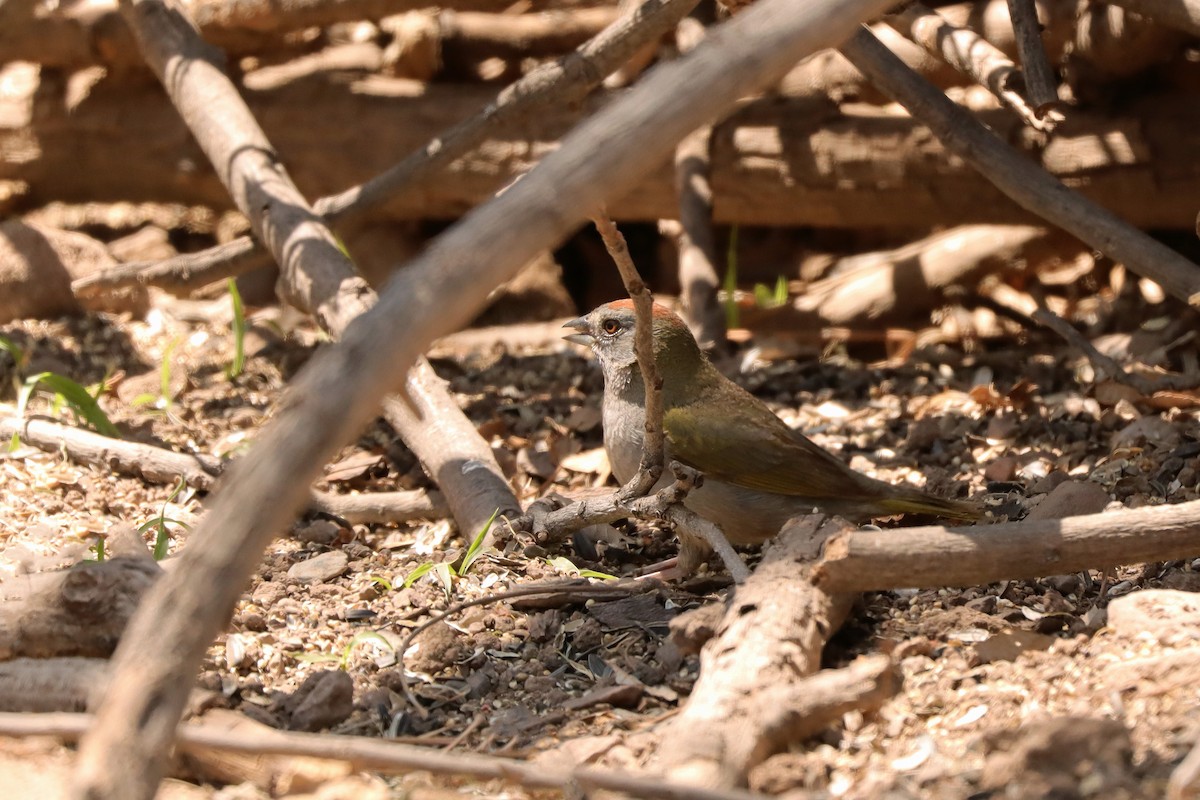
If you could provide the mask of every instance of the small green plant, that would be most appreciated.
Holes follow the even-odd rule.
[[[588,569],[582,569],[578,567],[566,557],[561,556],[554,558],[548,558],[547,563],[558,572],[574,576],[604,580],[618,580],[617,576]]]
[[[756,284],[754,291],[756,305],[761,308],[773,308],[785,305],[788,299],[788,283],[786,278],[782,275],[777,278],[773,291],[764,284]]]
[[[107,557],[106,552],[106,538],[102,535],[97,535],[96,540],[88,551],[93,554],[94,558],[84,559],[87,561],[100,563],[105,561]]]
[[[308,663],[331,663],[336,662],[339,670],[347,671],[350,657],[355,647],[365,641],[376,641],[382,644],[385,650],[394,650],[393,645],[382,635],[374,631],[361,631],[354,636],[343,649],[340,657],[331,653],[303,654],[297,656],[297,660]]]
[[[368,575],[367,578],[370,582],[382,588],[385,592],[389,592],[393,591],[394,587],[392,583],[384,577],[375,575]]]
[[[244,307],[235,279],[229,278],[227,282],[228,291],[231,297],[233,313],[232,326],[234,341],[234,355],[230,364],[225,371],[226,377],[231,381],[242,374],[245,360],[244,345],[246,326]]]
[[[452,590],[453,583],[455,578],[465,576],[471,567],[482,553],[483,545],[487,535],[500,510],[496,509],[489,519],[473,539],[461,559],[457,568],[450,562],[426,562],[418,566],[407,575],[403,582],[404,588],[408,588],[423,576],[432,572],[442,585],[447,594]]]
[[[24,350],[18,345],[6,336],[0,334],[0,350],[8,353],[13,359],[18,368],[25,364],[26,355]]]
[[[24,416],[30,397],[41,387],[53,394],[52,410],[56,413],[64,403],[71,409],[77,420],[82,420],[98,432],[106,436],[117,438],[121,437],[119,431],[100,407],[97,400],[105,385],[104,380],[94,387],[94,394],[83,386],[71,379],[53,372],[43,372],[34,375],[25,380],[19,392],[16,415],[19,419]],[[10,451],[14,451],[19,444],[19,436],[14,434],[9,446]]]
[[[730,230],[727,252],[727,265],[723,283],[726,324],[727,329],[739,328],[740,316],[736,298],[738,279],[738,226],[734,225]]]
[[[181,478],[173,491],[163,504],[159,514],[138,528],[138,533],[142,534],[151,530],[155,531],[155,541],[152,553],[156,561],[164,559],[169,551],[170,539],[170,532],[169,525],[175,525],[185,530],[189,530],[190,526],[181,521],[166,517],[167,506],[175,499],[186,486],[186,482]]]
[[[15,368],[12,375],[12,383],[15,394],[19,394],[21,386],[21,375],[28,363],[30,354],[6,336],[0,335],[0,351],[7,352],[13,360]]]
[[[164,412],[169,411],[173,403],[171,383],[172,375],[172,355],[181,340],[178,336],[165,347],[160,364],[159,373],[159,392],[157,396],[150,393],[139,394],[132,401],[135,407],[151,405],[156,409]]]

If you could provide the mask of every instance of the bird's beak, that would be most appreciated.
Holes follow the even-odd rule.
[[[562,327],[574,329],[575,333],[566,334],[562,337],[568,341],[582,345],[589,346],[594,342],[594,338],[588,331],[588,323],[584,318],[580,317],[566,322]]]

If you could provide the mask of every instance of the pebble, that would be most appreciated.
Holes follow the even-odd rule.
[[[350,559],[345,553],[339,550],[333,550],[316,556],[305,561],[294,564],[287,570],[287,577],[289,581],[306,584],[326,582],[341,575],[347,568]]]
[[[1104,510],[1110,500],[1108,493],[1098,484],[1086,481],[1070,481],[1061,484],[1051,492],[1028,514],[1027,519],[1032,520],[1060,519],[1068,517],[1098,513]]]

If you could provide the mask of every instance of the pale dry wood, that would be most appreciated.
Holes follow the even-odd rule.
[[[269,253],[254,246],[254,240],[247,236],[197,253],[182,254],[162,261],[142,261],[121,263],[109,269],[101,270],[72,282],[71,290],[78,295],[106,291],[132,285],[154,286],[174,294],[183,295],[209,284],[246,273],[273,262]]]
[[[205,491],[212,490],[228,462],[209,455],[181,453],[152,445],[107,437],[93,432],[42,419],[0,418],[0,438],[7,439],[17,433],[23,443],[53,452],[65,452],[73,461],[138,477],[151,483],[170,485],[182,479],[191,487]],[[312,491],[307,510],[332,514],[352,523],[395,523],[420,519],[441,518],[447,515],[448,507],[441,493],[421,490],[344,495]]]
[[[490,447],[454,399],[444,381],[438,377],[423,356],[419,356],[407,375],[404,400],[394,396],[386,398],[383,403],[383,416],[420,460],[423,467],[439,488],[460,531],[470,537],[485,526],[494,514],[513,514],[520,510],[520,506]],[[338,335],[345,334],[345,329],[331,331]]]
[[[418,490],[340,494],[313,491],[307,510],[331,514],[353,524],[395,524],[420,519],[440,519],[449,516],[449,508],[442,494],[438,492]]]
[[[799,58],[850,34],[858,19],[882,11],[885,1],[762,0],[682,60],[659,67],[622,98],[578,128],[520,182],[446,232],[389,283],[378,304],[356,321],[337,345],[307,364],[279,414],[264,428],[249,453],[231,469],[231,476],[180,560],[180,567],[157,585],[130,624],[115,657],[113,683],[99,709],[95,733],[81,742],[75,797],[150,799],[157,787],[192,678],[210,642],[228,616],[268,540],[296,514],[320,465],[374,413],[379,401],[433,339],[463,325],[484,305],[491,290],[540,252],[560,242],[593,209],[631,189],[646,168],[665,156],[679,139],[744,96],[777,80]],[[163,657],[149,661],[143,657],[151,643]],[[403,337],[393,331],[401,319],[406,327]]]
[[[668,30],[695,5],[696,0],[646,0],[629,13],[621,17],[564,59],[540,66],[500,92],[492,101],[460,123],[441,129],[419,149],[365,183],[321,200],[317,208],[334,220],[352,220],[365,211],[385,203],[399,202],[404,196],[421,198],[424,184],[436,173],[476,148],[497,131],[546,109],[567,106],[580,100],[639,48]]]
[[[230,80],[213,64],[211,55],[192,27],[157,0],[131,0],[126,13],[145,55],[198,142],[223,179],[239,209],[246,214],[258,240],[270,250],[280,268],[282,294],[292,305],[307,311],[336,338],[375,301],[375,293],[357,273],[319,213],[310,209],[279,163],[270,144]],[[481,529],[494,512],[512,513],[520,507],[490,449],[423,358],[418,358],[406,386],[412,405],[393,399],[384,402],[383,414],[438,482],[461,529],[471,531]]]
[[[77,69],[98,63],[121,71],[142,66],[131,30],[120,17],[117,1],[102,1],[78,5],[55,6],[40,13],[12,13],[0,28],[0,61],[25,60],[56,68]],[[195,21],[206,41],[232,55],[287,49],[284,34],[310,26],[323,26],[345,21],[372,19],[427,7],[425,0],[201,0],[181,3],[181,9]],[[495,4],[486,0],[454,0],[439,4],[444,8],[485,11],[494,11]]]
[[[1193,745],[1187,756],[1172,770],[1168,783],[1166,796],[1168,800],[1193,800],[1200,792],[1200,743]]]
[[[1154,21],[1196,35],[1200,35],[1200,0],[1109,0],[1114,4],[1137,13]]]
[[[1010,147],[974,117],[907,68],[866,30],[862,30],[841,48],[843,53],[880,88],[894,97],[935,134],[948,149],[962,157],[1012,199],[1109,256],[1124,263],[1129,270],[1159,283],[1169,294],[1192,305],[1200,306],[1200,267],[1097,204],[1076,193]]]
[[[538,118],[537,114],[574,105],[641,46],[661,35],[688,13],[698,0],[646,0],[631,13],[621,17],[575,52],[557,62],[541,65],[493,97],[486,89],[466,99],[466,104],[448,105],[444,96],[424,113],[404,114],[394,122],[366,119],[350,110],[320,119],[359,119],[361,131],[386,129],[394,133],[400,149],[411,154],[388,167],[389,154],[380,152],[379,174],[360,185],[331,194],[335,187],[315,190],[328,196],[317,202],[317,211],[343,223],[353,222],[380,205],[414,201],[418,207],[427,207],[431,200],[429,182],[451,164],[512,125]],[[198,274],[202,268],[227,271],[234,267],[221,264],[224,257],[236,257],[240,268],[250,268],[249,254],[260,247],[249,237],[243,237],[220,247],[222,253],[191,254],[167,261],[154,269],[167,280],[176,269]],[[485,198],[502,184],[492,184],[486,192],[458,210],[458,214]],[[324,144],[331,136],[321,134],[317,140],[326,156],[333,155]],[[294,130],[289,122],[274,131],[276,138]],[[433,121],[429,129],[416,128],[413,121]],[[380,150],[372,144],[359,153],[374,153]],[[294,171],[304,159],[289,158]],[[344,126],[338,125],[337,139],[344,137]],[[354,152],[352,145],[334,152]],[[411,142],[403,138],[416,130]],[[315,99],[309,96],[302,102],[311,104]],[[336,170],[339,182],[344,173]]]
[[[23,419],[9,417],[0,419],[0,437],[6,441],[16,433],[25,444],[54,452],[63,448],[74,461],[125,474],[133,475],[155,484],[171,484],[182,478],[192,487],[204,490],[211,489],[224,467],[222,460],[209,455],[181,453],[164,448],[110,437],[43,419]]]
[[[570,51],[598,34],[617,20],[619,11],[613,6],[567,8],[537,13],[518,14],[459,11],[441,11],[437,16],[438,35],[443,56],[447,61],[481,60],[490,57],[513,58],[546,57]]]
[[[1014,80],[1020,77],[1019,68],[1001,51],[973,30],[952,25],[942,16],[922,3],[913,3],[895,14],[885,17],[885,21],[898,31],[923,47],[929,52],[942,58],[951,66],[987,89],[1002,103],[1016,113],[1026,124],[1038,129],[1046,129],[1046,122],[1051,116],[1041,117],[1014,85]]]
[[[563,768],[535,764],[515,759],[458,751],[449,752],[370,737],[292,732],[255,728],[250,731],[231,730],[227,724],[209,725],[201,721],[179,726],[175,740],[176,747],[185,754],[207,751],[296,758],[320,758],[348,763],[353,769],[398,774],[421,771],[486,780],[500,780],[526,788],[576,791],[581,787],[627,793],[631,796],[667,800],[757,800],[761,796],[738,790],[705,790],[673,783],[654,776],[590,767]],[[0,737],[52,736],[71,742],[84,738],[97,722],[89,714],[64,713],[0,713]]]
[[[725,338],[725,315],[716,297],[720,281],[716,266],[717,254],[712,225],[713,195],[710,181],[712,125],[705,125],[685,137],[676,148],[674,157],[675,185],[679,205],[677,225],[668,225],[668,229],[676,243],[679,261],[678,271],[684,317],[693,335],[702,347],[708,349],[723,343]],[[686,53],[703,41],[706,29],[697,19],[689,18],[682,21],[677,29],[676,37],[680,52]]]
[[[715,635],[702,648],[700,676],[682,710],[662,728],[661,767],[670,779],[700,787],[714,788],[741,785],[752,767],[795,741],[793,735],[812,732],[788,709],[775,706],[781,699],[777,692],[763,691],[764,687],[786,687],[818,672],[823,648],[850,610],[854,595],[821,589],[812,582],[812,566],[824,541],[845,528],[845,521],[817,516],[791,521],[765,552],[761,563],[747,581],[733,591]]]
[[[1200,384],[1200,376],[1193,374],[1172,374],[1146,375],[1126,370],[1118,361],[1102,352],[1068,321],[1044,306],[1029,309],[1027,304],[1018,302],[1013,289],[1002,283],[986,281],[980,287],[980,295],[997,309],[1030,328],[1040,326],[1050,330],[1064,339],[1068,344],[1086,357],[1098,374],[1132,387],[1142,394],[1148,396],[1160,391],[1182,391],[1194,389]],[[1027,295],[1022,300],[1030,300]]]
[[[979,527],[949,528],[934,526],[878,531],[845,531],[829,541],[817,570],[818,584],[830,591],[869,591],[908,587],[919,588],[979,585],[999,581],[1063,574],[1089,569],[1106,569],[1116,566],[1194,557],[1200,550],[1200,500],[1181,504],[1118,510],[1057,520],[1030,520]]]
[[[837,227],[927,227],[936,223],[1031,224],[1039,220],[939,144],[922,121],[852,105],[833,118],[828,105],[781,98],[747,105],[716,127],[712,141],[710,180],[714,196],[713,221],[723,224]],[[30,126],[5,127],[0,96],[0,178],[29,183],[31,203],[157,198],[229,208],[229,198],[158,91],[129,86],[118,91],[101,85],[69,115],[50,108]],[[411,83],[377,79],[356,85],[354,93],[335,86],[291,86],[247,98],[305,193],[314,196],[338,190],[340,182],[387,168],[391,156],[370,132],[385,128],[398,151],[415,149],[486,102],[486,91],[475,87],[430,85],[415,97]],[[1200,164],[1185,146],[1190,132],[1200,127],[1200,106],[1178,93],[1137,98],[1118,110],[1075,110],[1035,160],[1083,195],[1139,227],[1192,230],[1196,221],[1189,194],[1200,181]],[[455,219],[514,180],[586,114],[614,99],[607,95],[575,107],[548,108],[526,117],[431,180],[370,211],[374,219]],[[607,210],[617,221],[654,221],[678,215],[673,169],[666,159],[645,169],[635,189],[608,199]],[[1005,109],[976,114],[1005,141],[1022,142],[1023,124]],[[122,163],[132,147],[140,152],[136,163]],[[195,255],[181,264],[196,273]],[[335,137],[346,146],[330,149],[326,142]],[[114,117],[124,120],[120,132],[111,128]],[[338,121],[346,118],[362,123],[348,128]],[[56,166],[69,161],[78,168],[64,171]],[[806,141],[802,151],[785,142]]]
[[[1032,226],[967,225],[936,233],[895,249],[849,257],[837,262],[832,276],[813,282],[793,303],[795,310],[815,316],[817,324],[852,326],[910,319],[916,310],[933,308],[944,299],[944,290],[953,285],[971,285],[990,272],[1003,270],[1032,242],[1045,236],[1046,229]]]

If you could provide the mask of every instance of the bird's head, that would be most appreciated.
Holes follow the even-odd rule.
[[[634,339],[636,318],[633,302],[627,298],[602,305],[583,316],[564,324],[575,332],[563,336],[569,341],[590,346],[600,362],[606,376],[636,366]],[[683,320],[665,307],[656,303],[651,306],[656,359],[662,372],[673,371],[677,367],[695,367],[695,360],[704,357]]]

